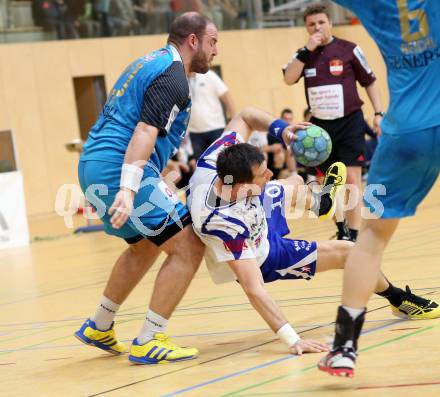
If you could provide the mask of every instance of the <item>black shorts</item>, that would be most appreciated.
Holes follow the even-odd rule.
[[[358,110],[350,114],[341,118],[333,120],[324,120],[312,117],[310,122],[326,130],[329,134],[332,140],[332,151],[327,161],[317,167],[323,174],[331,164],[337,161],[341,161],[347,166],[364,166],[365,160],[365,132],[367,127],[362,110]]]

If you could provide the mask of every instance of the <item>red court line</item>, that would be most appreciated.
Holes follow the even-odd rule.
[[[386,385],[366,386],[356,388],[356,390],[378,389],[387,388],[395,388],[408,387],[429,386],[436,385],[440,385],[440,381],[436,381],[438,382],[417,383],[409,384],[402,384]]]
[[[391,329],[390,332],[395,331],[401,331],[410,330],[419,329],[422,327],[409,327],[407,328],[401,328]]]

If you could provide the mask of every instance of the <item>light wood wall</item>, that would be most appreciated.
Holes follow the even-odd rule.
[[[33,215],[52,212],[57,189],[64,183],[77,183],[76,171],[78,156],[65,150],[64,143],[80,136],[73,84],[73,77],[104,75],[108,91],[125,66],[135,58],[162,46],[167,36],[141,36],[135,37],[0,45],[0,129],[11,129],[15,130],[19,163],[24,174],[26,202],[29,215]],[[306,42],[307,36],[303,28],[220,32],[219,52],[215,64],[221,65],[224,80],[230,88],[238,109],[247,105],[254,105],[277,115],[285,106],[294,109],[295,119],[300,119],[306,104],[302,82],[291,88],[283,83],[281,68],[290,58],[294,52]],[[384,65],[377,48],[361,26],[335,28],[334,33],[339,37],[357,42],[363,49],[373,69],[377,74],[385,103],[387,103],[387,94]],[[371,116],[372,110],[368,103],[365,114]],[[364,90],[361,97],[366,98]]]

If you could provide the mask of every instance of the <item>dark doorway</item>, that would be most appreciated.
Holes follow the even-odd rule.
[[[81,139],[85,141],[88,136],[88,132],[95,122],[103,107],[107,98],[104,75],[98,76],[78,77],[73,79],[78,117],[80,129]]]
[[[4,172],[8,172],[17,171],[17,164],[15,152],[13,135],[11,130],[7,130],[3,131],[0,131],[0,173]]]

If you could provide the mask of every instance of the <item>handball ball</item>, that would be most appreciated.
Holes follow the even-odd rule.
[[[291,143],[291,148],[297,161],[304,166],[312,167],[320,165],[327,160],[330,155],[332,148],[332,142],[328,133],[323,129],[315,125],[313,125],[304,130],[300,130],[296,132],[297,140]]]

